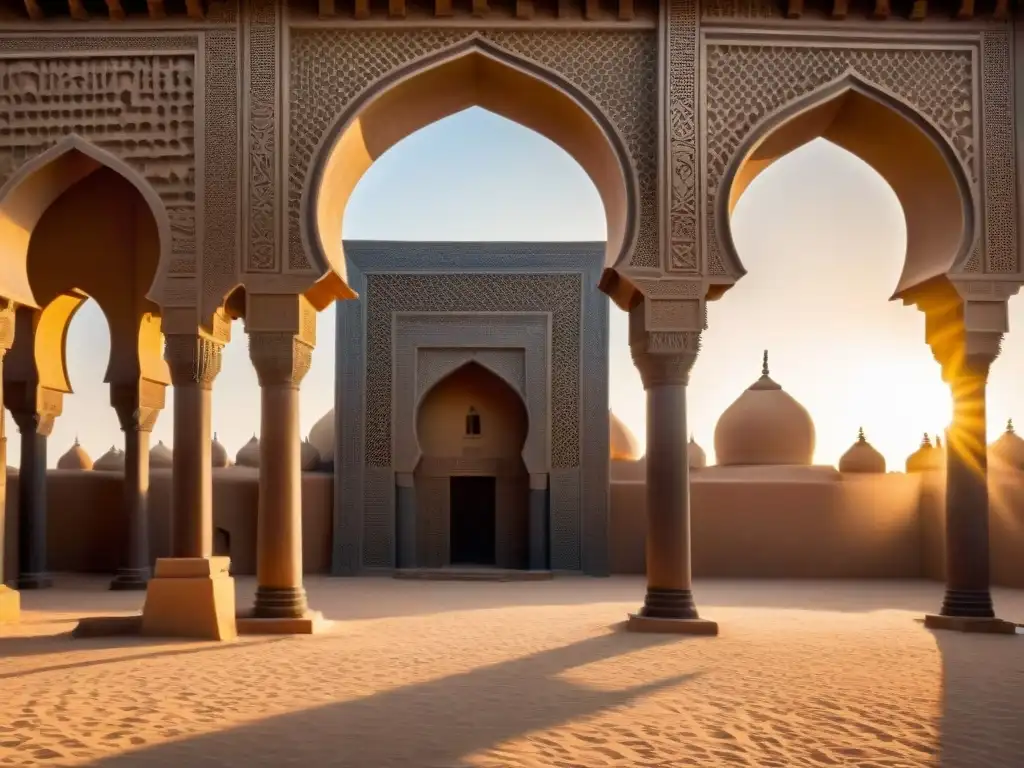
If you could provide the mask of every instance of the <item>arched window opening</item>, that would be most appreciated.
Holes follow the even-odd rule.
[[[479,437],[481,434],[481,419],[479,414],[474,407],[471,406],[466,416],[466,437]]]

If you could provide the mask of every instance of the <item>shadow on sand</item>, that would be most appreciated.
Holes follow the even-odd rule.
[[[339,768],[456,768],[469,765],[465,758],[519,736],[622,705],[695,677],[691,674],[668,676],[654,683],[616,691],[586,689],[558,676],[569,669],[668,642],[702,642],[614,631],[608,634],[503,663],[480,667],[468,672],[350,700],[268,718],[254,723],[95,761],[94,768],[114,768],[134,766],[203,768],[209,766],[333,766]],[[561,755],[556,741],[537,743],[544,765],[572,765],[569,753]],[[658,756],[651,751],[650,765],[657,764]]]

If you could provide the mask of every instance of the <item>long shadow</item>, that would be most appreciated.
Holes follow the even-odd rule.
[[[134,659],[143,660],[232,650],[238,647],[233,643],[224,643],[201,641],[180,641],[189,644],[183,647],[147,652],[148,647],[159,646],[176,641],[172,639],[112,638],[106,639],[72,640],[69,633],[59,635],[32,637],[18,637],[0,638],[0,659],[8,658],[117,648],[125,652],[105,659],[90,659],[46,666],[12,672],[0,672],[0,680],[25,677],[37,674],[98,666]],[[263,639],[245,641],[247,645],[265,645],[293,640],[288,637],[274,637]]]
[[[942,658],[942,710],[939,735],[940,755],[939,765],[943,768],[1018,768],[1024,765],[1024,636],[969,634],[947,631],[932,631]]]
[[[518,736],[618,706],[693,678],[694,674],[683,674],[626,690],[608,691],[585,689],[557,676],[568,669],[678,639],[615,632],[562,647],[435,680],[355,699],[264,719],[255,723],[98,760],[90,765],[96,768],[120,768],[124,766],[164,766],[202,768],[209,766],[332,766],[338,768],[458,768],[468,756]],[[550,741],[539,746],[554,751],[543,759],[547,765],[574,765],[568,754],[560,754]]]

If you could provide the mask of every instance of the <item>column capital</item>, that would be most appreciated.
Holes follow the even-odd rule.
[[[52,432],[57,414],[40,412],[36,410],[12,410],[12,416],[19,430],[23,435],[34,432],[35,434],[48,437]]]
[[[11,301],[4,298],[0,298],[0,362],[2,362],[4,357],[13,345],[15,334],[15,304]]]
[[[249,332],[249,345],[250,357],[256,370],[259,382],[261,387],[276,386],[287,386],[298,388],[311,366],[313,346],[289,331]]]
[[[47,437],[51,434],[56,418],[61,415],[63,404],[63,392],[36,385],[34,382],[16,381],[4,381],[4,403],[10,411],[21,433],[33,432]]]
[[[631,308],[629,319],[629,340],[631,355],[640,374],[645,389],[655,386],[670,384],[688,385],[690,372],[700,351],[700,334],[705,324],[703,301],[688,300],[645,300]]]
[[[221,370],[223,343],[202,333],[192,334],[170,334],[165,336],[165,359],[170,370],[173,386],[196,385],[203,389],[211,389],[214,380]]]
[[[125,432],[151,432],[165,403],[166,385],[146,379],[140,381],[121,384],[113,382],[110,386],[111,404],[117,414],[121,429]]]

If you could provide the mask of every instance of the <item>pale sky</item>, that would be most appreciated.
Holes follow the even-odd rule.
[[[747,190],[734,213],[734,237],[748,275],[709,309],[709,325],[689,389],[689,427],[712,461],[714,425],[723,411],[760,373],[762,349],[769,349],[772,377],[809,409],[817,428],[816,463],[833,464],[854,440],[860,424],[895,470],[919,444],[923,432],[940,432],[950,419],[950,398],[924,340],[923,314],[888,300],[901,269],[906,237],[902,213],[894,193],[870,167],[838,147],[819,140],[792,153],[760,176]],[[606,227],[600,198],[586,174],[564,151],[541,136],[476,107],[425,128],[394,147],[369,170],[352,197],[343,227],[346,239],[445,240],[604,240]],[[77,436],[94,459],[123,441],[103,377],[109,353],[109,337],[102,311],[91,301],[74,318],[68,337],[69,370],[75,394],[65,397],[64,413],[55,424],[48,453],[51,467]],[[239,321],[214,388],[214,429],[232,455],[259,429],[259,388]],[[989,381],[989,440],[998,436],[1010,416],[1024,421],[1024,298],[1010,301],[1011,329]],[[644,393],[628,353],[626,316],[613,306],[610,313],[610,406],[644,443]],[[333,404],[335,313],[333,307],[320,314],[312,369],[303,384],[300,410],[303,435]],[[173,389],[169,389],[167,407],[159,419],[152,438],[172,445]],[[7,413],[8,463],[16,466],[20,455],[19,434]]]

